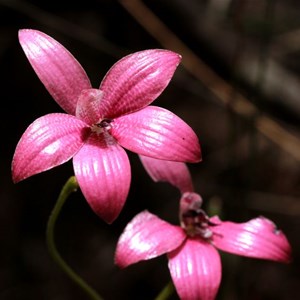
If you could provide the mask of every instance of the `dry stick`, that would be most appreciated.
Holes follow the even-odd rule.
[[[183,56],[182,65],[194,76],[199,80],[219,99],[226,105],[227,105],[236,113],[249,120],[253,120],[256,129],[292,156],[298,161],[300,161],[300,140],[281,126],[276,122],[267,116],[263,116],[260,111],[241,94],[237,91],[228,83],[220,77],[210,68],[189,48],[150,10],[139,0],[119,0],[122,6],[165,48],[172,50],[179,53]]]

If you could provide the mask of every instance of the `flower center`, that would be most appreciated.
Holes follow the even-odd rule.
[[[189,236],[193,237],[194,236],[199,236],[206,240],[212,238],[213,233],[209,227],[216,225],[210,221],[208,216],[202,208],[201,210],[202,200],[199,194],[193,193],[184,193],[181,199],[180,206],[180,220],[181,226]]]
[[[214,224],[209,221],[209,217],[207,215],[204,210],[200,209],[198,210],[189,210],[182,214],[181,219],[181,225],[186,232],[189,236],[199,236],[205,239],[207,239],[211,238],[213,233],[212,232],[209,227]]]
[[[91,126],[92,131],[97,133],[98,134],[105,132],[108,132],[112,127],[112,125],[113,119],[109,119],[107,118],[100,121],[100,122],[95,124]]]

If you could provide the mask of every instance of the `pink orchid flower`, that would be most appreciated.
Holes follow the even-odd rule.
[[[65,163],[72,158],[75,175],[82,192],[92,209],[109,224],[114,221],[123,207],[128,194],[131,178],[131,171],[128,156],[124,148],[136,153],[166,160],[197,162],[201,160],[201,153],[198,138],[192,129],[181,119],[166,109],[149,105],[159,96],[169,83],[181,59],[180,55],[171,51],[161,49],[145,50],[128,55],[120,60],[107,72],[98,89],[93,88],[83,68],[67,49],[51,37],[39,31],[30,29],[21,29],[19,33],[19,41],[30,63],[41,81],[54,99],[66,113],[56,113],[48,114],[37,119],[26,129],[16,148],[12,163],[13,182],[18,182],[31,176]]]
[[[146,210],[140,213],[129,222],[118,241],[115,256],[115,262],[119,267],[123,268],[143,260],[147,260],[167,253],[170,274],[177,292],[180,298],[186,300],[194,300],[198,299],[205,300],[215,299],[221,280],[221,263],[219,250],[243,256],[271,260],[286,263],[291,261],[291,248],[286,237],[269,219],[262,217],[255,218],[245,223],[236,223],[228,221],[222,221],[216,216],[209,218],[203,209],[201,209],[202,201],[201,197],[192,191],[182,193],[180,204],[180,226],[172,225]],[[167,181],[178,187],[181,191],[186,189],[190,177],[183,162],[167,162],[141,156],[142,162],[152,178],[156,181]],[[174,180],[176,174],[181,178],[182,183],[177,184]]]

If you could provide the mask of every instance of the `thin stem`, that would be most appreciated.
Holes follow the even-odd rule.
[[[172,294],[174,291],[174,286],[172,282],[173,281],[170,281],[159,294],[155,299],[156,300],[165,300],[169,298]]]
[[[69,277],[71,279],[82,289],[89,295],[90,299],[95,300],[102,300],[102,299],[93,288],[92,288],[78,275],[73,271],[63,259],[59,253],[56,247],[54,239],[54,231],[56,222],[62,208],[66,200],[71,193],[76,191],[78,186],[75,176],[71,176],[63,187],[49,218],[47,226],[46,237],[48,249],[51,256],[54,260],[60,267]]]

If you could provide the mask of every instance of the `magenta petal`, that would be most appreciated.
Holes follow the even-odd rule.
[[[220,256],[217,250],[210,244],[200,239],[187,239],[185,243],[179,248],[168,254],[169,262],[169,268],[175,287],[180,299],[189,300],[214,300],[218,291],[221,279],[221,265]]]
[[[105,138],[101,135],[93,135],[73,158],[74,171],[81,190],[87,201],[96,214],[108,223],[112,223],[119,215],[125,203],[129,190],[131,178],[131,172],[129,160],[125,150],[121,147],[109,136]]]
[[[198,139],[194,131],[181,119],[174,114],[167,110],[156,106],[149,106],[139,111],[115,119],[112,125],[112,134],[122,146],[130,150],[139,154],[165,160],[188,162],[199,162],[201,159],[201,153]]]
[[[78,101],[76,109],[76,117],[86,122],[87,124],[91,125],[95,124],[99,122],[99,108],[101,100],[102,100],[103,92],[97,89],[90,89],[86,90],[83,90],[80,95]]]
[[[190,173],[185,163],[172,161],[161,160],[141,155],[139,155],[141,161],[144,167],[152,179],[156,182],[158,181],[167,182],[173,185],[179,189],[182,194],[185,192],[193,192],[193,185]]]
[[[19,31],[19,41],[30,63],[41,81],[58,104],[68,113],[74,115],[78,98],[82,90],[91,88],[90,82],[83,68],[68,50],[55,40],[49,36],[37,30],[23,29]]]
[[[32,123],[25,131],[17,145],[12,162],[12,174],[14,182],[18,182],[33,175],[52,168],[61,164],[69,160],[80,148],[84,143],[88,133],[85,123],[71,115],[58,113],[56,114],[49,114],[39,118]]]
[[[186,237],[186,235],[180,227],[171,225],[152,214],[147,211],[143,211],[134,217],[128,224],[124,230],[118,241],[115,256],[115,263],[122,268],[142,260],[147,260],[166,253],[180,246]]]
[[[222,222],[216,217],[210,219],[211,222],[219,225],[212,226],[211,229],[213,232],[213,244],[219,249],[228,252],[244,256],[271,260],[288,263],[291,259],[291,247],[286,237],[283,232],[277,229],[273,222],[266,218],[262,217],[256,218],[244,223]]]
[[[126,56],[113,65],[106,75],[101,83],[100,88],[104,93],[101,109],[102,117],[112,118],[141,109],[155,100],[162,92],[166,87],[171,79],[181,59],[181,56],[171,51],[158,49],[146,50],[137,52]]]

